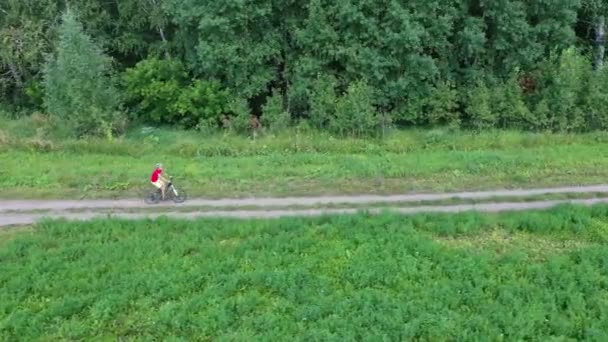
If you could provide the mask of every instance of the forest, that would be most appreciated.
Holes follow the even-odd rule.
[[[449,2],[437,0],[248,0],[202,1],[190,0],[3,0],[0,4],[0,118],[14,118],[40,113],[56,118],[75,136],[114,136],[134,125],[168,126],[202,131],[224,129],[245,133],[259,129],[279,131],[291,126],[304,125],[341,136],[378,136],[390,128],[446,126],[478,130],[511,129],[535,131],[584,132],[608,128],[608,72],[603,68],[605,37],[605,18],[608,2],[601,0],[458,0]]]

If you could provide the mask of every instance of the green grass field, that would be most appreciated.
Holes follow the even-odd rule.
[[[206,135],[189,132],[158,130],[136,130],[114,141],[65,139],[48,132],[47,121],[35,118],[11,122],[0,133],[0,198],[33,198],[128,197],[139,196],[149,185],[147,180],[155,163],[160,161],[193,196],[219,197],[251,195],[279,195],[378,193],[399,193],[417,191],[444,191],[605,183],[608,178],[608,134],[601,133],[581,135],[498,132],[483,133],[451,132],[443,130],[394,132],[383,140],[341,139],[304,130],[296,130],[277,136],[268,135],[255,139],[229,135]]]
[[[47,222],[22,233],[12,232],[0,247],[0,340],[239,340],[407,340],[568,340],[606,340],[608,329],[608,205],[590,208],[563,207],[544,212],[492,215],[479,214],[398,216],[386,215],[245,221],[211,220],[191,222],[166,220],[133,222],[103,220],[86,223]]]

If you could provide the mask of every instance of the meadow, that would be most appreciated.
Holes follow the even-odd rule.
[[[588,184],[602,184],[608,177],[608,133],[572,134],[526,133],[503,131],[477,133],[444,129],[430,130],[393,131],[381,139],[337,138],[305,128],[295,128],[277,135],[263,134],[254,139],[229,133],[209,133],[147,128],[133,129],[123,136],[112,141],[90,138],[81,140],[67,138],[49,127],[48,119],[39,116],[9,121],[0,131],[0,198],[67,198],[140,197],[142,189],[148,189],[148,178],[155,163],[162,162],[180,185],[194,196],[213,197],[374,193],[382,194],[430,191],[444,191]]]
[[[207,340],[212,341],[273,340],[410,340],[433,341],[464,340],[604,340],[608,339],[608,205],[587,208],[567,206],[541,212],[484,215],[480,214],[395,216],[390,214],[371,216],[364,213],[355,216],[247,221],[224,220],[180,221],[166,220],[134,222],[103,220],[81,223],[48,221],[28,230],[6,233],[0,247],[0,340]]]

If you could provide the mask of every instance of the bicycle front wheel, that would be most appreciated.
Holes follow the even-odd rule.
[[[187,199],[187,195],[185,191],[183,190],[179,190],[179,191],[174,187],[173,186],[171,190],[172,192],[173,201],[176,203],[182,203],[186,201]]]

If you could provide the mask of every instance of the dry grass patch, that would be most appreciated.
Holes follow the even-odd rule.
[[[545,236],[523,232],[514,232],[498,229],[476,233],[475,235],[453,236],[440,236],[434,235],[432,238],[443,245],[452,248],[482,251],[504,255],[515,250],[520,250],[525,252],[531,257],[535,259],[544,259],[549,256],[584,248],[592,246],[589,242],[571,239],[560,239],[549,236]]]

